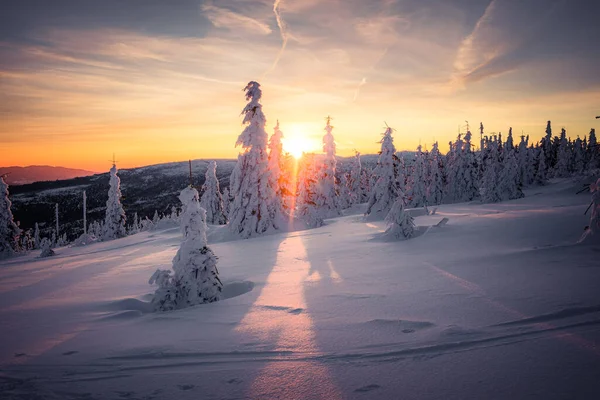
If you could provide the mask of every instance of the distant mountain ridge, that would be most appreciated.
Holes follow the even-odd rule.
[[[76,169],[43,165],[33,165],[31,166],[22,167],[16,166],[0,167],[0,175],[5,175],[5,181],[10,185],[21,185],[41,181],[48,181],[63,180],[92,175],[97,174],[97,172],[89,171],[80,169]]]

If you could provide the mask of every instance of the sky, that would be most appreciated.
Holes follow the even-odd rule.
[[[397,150],[413,150],[420,144],[429,148],[436,139],[443,151],[468,122],[475,134],[481,121],[487,133],[512,131],[527,134],[536,142],[543,134],[548,119],[556,130],[565,127],[572,138],[587,135],[591,127],[599,128],[600,102],[600,2],[593,0],[280,0],[126,0],[9,0],[0,2],[0,166],[53,165],[101,171],[110,169],[113,152],[122,168],[197,158],[234,158],[240,150],[234,143],[243,129],[241,111],[246,103],[242,89],[250,79],[260,82],[269,135],[277,121],[290,143],[302,143],[318,152],[327,115],[331,115],[339,155],[352,155],[354,150],[376,154],[386,124],[394,128]]]

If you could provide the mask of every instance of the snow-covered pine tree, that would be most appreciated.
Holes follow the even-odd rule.
[[[515,149],[514,144],[512,132],[512,127],[510,127],[509,130],[508,136],[504,146],[504,149],[507,151],[511,151]]]
[[[477,158],[475,154],[472,150],[472,146],[471,142],[472,136],[471,132],[467,131],[464,138],[463,157],[462,179],[461,180],[464,184],[462,191],[461,201],[471,201],[475,199],[479,196],[479,181],[478,177],[479,173],[478,171],[479,167],[477,163]]]
[[[349,196],[350,205],[360,204],[368,200],[366,195],[361,184],[362,172],[362,168],[360,154],[357,150],[353,159],[352,158],[348,180]]]
[[[426,163],[424,153],[420,144],[417,148],[413,165],[413,171],[409,178],[408,203],[409,207],[422,207],[427,205],[426,172]]]
[[[338,200],[339,208],[342,210],[346,209],[352,206],[352,194],[350,186],[350,173],[342,173],[341,176],[340,183],[338,186]]]
[[[304,154],[300,161],[298,177],[297,202],[297,214],[310,228],[314,228],[322,226],[324,222],[321,212],[318,208],[315,200],[317,187],[317,174],[315,164],[315,154]]]
[[[398,239],[403,240],[411,238],[414,234],[415,225],[414,222],[414,218],[404,211],[404,205],[405,201],[403,198],[403,194],[400,193],[396,198],[388,214],[385,219],[387,226],[385,233],[385,235]]]
[[[103,240],[110,240],[124,237],[127,235],[126,228],[126,216],[121,203],[120,179],[117,174],[117,169],[116,164],[114,164],[110,170],[110,179],[109,183],[110,187],[108,193],[108,199],[106,203],[106,210],[103,234],[102,235]]]
[[[499,175],[501,168],[499,160],[498,143],[497,139],[489,142],[488,141],[489,151],[485,160],[485,166],[482,181],[480,185],[480,189],[481,201],[485,203],[492,203],[501,201],[502,197],[499,191]]]
[[[39,249],[41,244],[40,232],[38,223],[36,222],[35,224],[33,241],[34,247],[34,249]]]
[[[200,206],[206,210],[206,222],[215,225],[223,225],[227,223],[227,220],[225,215],[223,201],[219,186],[219,182],[216,175],[216,168],[217,166],[215,161],[211,161],[208,166],[205,176],[205,181],[202,187],[203,193],[200,202]]]
[[[571,154],[566,136],[566,132],[564,128],[561,130],[561,134],[557,153],[557,161],[555,166],[553,175],[556,177],[567,177],[570,175],[569,170],[570,166]]]
[[[134,234],[139,232],[140,231],[140,227],[139,218],[137,212],[135,212],[134,215],[133,222],[130,230],[131,234]]]
[[[539,185],[544,185],[547,180],[547,168],[545,162],[546,159],[544,147],[540,146],[537,152],[535,172],[534,182]]]
[[[546,135],[540,141],[544,156],[545,157],[543,165],[546,167],[546,171],[544,172],[544,176],[547,176],[548,172],[551,171],[554,165],[553,157],[552,140],[552,134],[551,121],[547,121],[547,126],[545,131]]]
[[[218,301],[220,298],[223,286],[217,268],[217,258],[207,244],[206,231],[206,211],[200,207],[198,191],[191,187],[187,187],[180,194],[179,198],[183,205],[181,217],[181,230],[183,234],[183,240],[178,251],[173,260],[173,276],[169,271],[157,270],[150,279],[149,284],[157,283],[159,287],[151,301],[156,311],[165,311]]]
[[[244,150],[238,157],[238,161],[231,178],[230,191],[234,199],[229,214],[229,226],[231,231],[244,238],[259,235],[268,231],[278,229],[281,221],[281,210],[277,209],[275,199],[275,190],[271,186],[269,180],[267,145],[267,134],[265,130],[266,121],[260,101],[262,94],[259,83],[252,81],[245,87],[246,99],[250,101],[242,111],[244,117],[243,122],[247,126],[237,139],[236,146],[241,145]]]
[[[443,197],[444,184],[441,160],[442,160],[438,146],[438,142],[434,142],[432,149],[428,156],[428,176],[429,176],[427,188],[427,204],[432,205],[437,205],[441,204]]]
[[[0,258],[3,258],[11,256],[20,251],[19,238],[21,231],[15,221],[11,209],[12,204],[9,198],[8,186],[4,180],[4,176],[0,174]]]
[[[582,141],[578,136],[573,144],[572,159],[571,163],[572,165],[572,169],[575,174],[580,175],[584,173],[585,167],[585,152]]]
[[[323,218],[328,218],[335,217],[340,215],[340,206],[338,196],[338,191],[335,174],[337,161],[335,156],[336,152],[336,145],[332,133],[333,127],[331,124],[331,118],[327,116],[325,130],[325,134],[323,137],[323,152],[325,153],[322,166],[319,170],[320,173],[317,187],[316,204]]]
[[[597,168],[600,168],[600,146],[597,142],[596,134],[595,133],[595,129],[591,128],[589,135],[589,138],[587,142],[587,153],[586,157],[587,161],[587,169],[590,170]]]
[[[522,186],[519,174],[519,167],[514,150],[506,150],[504,165],[501,171],[499,182],[500,188],[499,192],[503,200],[510,200],[524,197],[522,190]]]
[[[381,148],[376,168],[373,172],[376,181],[370,194],[366,215],[376,218],[384,218],[389,212],[399,192],[398,183],[398,160],[395,154],[396,150],[393,143],[392,128],[387,127],[380,142]]]
[[[52,245],[51,241],[46,238],[43,238],[40,244],[41,251],[39,257],[42,258],[51,257],[49,256],[54,256],[55,254],[51,247]]]
[[[283,151],[282,141],[283,135],[279,125],[279,121],[278,120],[273,132],[269,140],[268,148],[269,148],[268,164],[270,173],[269,177],[270,185],[274,190],[275,192],[273,207],[283,212],[283,210],[287,210],[291,203],[288,198],[291,194],[289,180],[289,176],[286,172],[286,160]]]
[[[222,194],[223,204],[223,212],[225,215],[227,217],[229,213],[230,204],[230,198],[229,200],[230,195],[228,187],[225,187],[223,190]]]

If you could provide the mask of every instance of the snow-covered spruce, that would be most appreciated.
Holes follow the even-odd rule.
[[[300,161],[298,177],[297,204],[297,216],[301,218],[309,228],[314,228],[322,226],[324,222],[322,215],[319,210],[315,201],[317,184],[315,158],[315,154],[304,154]]]
[[[9,196],[8,185],[4,182],[4,177],[0,175],[0,258],[12,256],[20,250],[19,242],[19,238],[21,231],[15,222],[11,209],[11,203]]]
[[[268,163],[270,173],[269,177],[271,186],[275,192],[274,203],[274,208],[276,209],[289,211],[289,206],[292,203],[289,198],[292,194],[290,188],[289,175],[286,169],[286,159],[283,153],[283,147],[282,142],[283,134],[277,121],[274,131],[269,140],[268,146],[269,150]]]
[[[338,195],[338,191],[335,174],[336,172],[336,146],[334,138],[332,134],[333,127],[331,124],[331,118],[327,116],[327,122],[325,128],[325,134],[323,137],[323,152],[325,153],[323,159],[323,165],[318,169],[319,173],[316,197],[315,199],[316,205],[323,218],[332,218],[340,215],[340,207]]]
[[[179,198],[183,205],[181,217],[181,229],[183,236],[183,240],[177,253],[173,260],[173,274],[167,270],[157,270],[149,280],[149,284],[155,284],[159,286],[152,300],[152,304],[157,312],[183,308],[199,304],[214,302],[220,299],[223,286],[218,274],[217,263],[217,258],[207,244],[206,231],[206,211],[200,207],[198,191],[191,187],[187,187],[180,193]]]
[[[409,187],[408,196],[409,200],[408,202],[410,207],[422,207],[427,205],[426,170],[426,162],[424,152],[423,154],[421,144],[417,148],[413,165],[413,169],[409,179]]]
[[[376,217],[382,218],[388,214],[398,194],[398,165],[399,163],[395,154],[396,150],[393,143],[392,132],[392,128],[388,127],[385,131],[381,140],[381,150],[375,170],[373,171],[376,181],[372,189],[369,200],[366,215]]]
[[[432,149],[428,156],[428,165],[427,198],[427,204],[432,205],[437,205],[441,204],[443,198],[444,182],[442,158],[439,151],[438,142],[434,142]]]
[[[50,257],[55,255],[55,252],[52,250],[51,245],[52,245],[51,241],[46,238],[43,238],[40,245],[41,250],[39,258],[43,258]]]
[[[414,227],[415,229],[414,219],[408,213],[404,211],[404,203],[403,196],[399,195],[396,199],[390,211],[386,217],[385,220],[387,224],[387,228],[385,234],[387,236],[402,240],[411,238],[414,234]]]
[[[211,161],[208,166],[205,176],[205,181],[202,187],[203,193],[200,202],[200,206],[206,210],[206,222],[215,225],[223,225],[227,223],[227,221],[224,209],[223,200],[219,186],[219,182],[216,175],[216,161]]]
[[[265,130],[266,119],[262,111],[262,106],[259,101],[262,95],[259,83],[252,81],[245,87],[246,99],[250,101],[243,110],[245,128],[237,139],[236,146],[241,145],[244,151],[238,157],[238,161],[230,179],[230,189],[233,200],[229,214],[229,229],[244,239],[278,229],[282,218],[281,213],[275,201],[275,191],[270,183],[268,166],[267,143],[267,134]]]
[[[503,167],[501,171],[499,179],[500,191],[499,191],[503,200],[511,200],[524,197],[524,193],[522,191],[522,184],[520,180],[519,167],[514,150],[505,150],[506,153]]]
[[[363,171],[361,163],[360,152],[356,151],[354,157],[351,162],[350,172],[348,179],[349,199],[350,205],[365,203],[368,199],[367,194],[364,189],[362,183],[363,175]]]
[[[117,168],[114,163],[110,171],[110,176],[108,198],[106,205],[106,211],[103,234],[102,236],[103,240],[109,240],[124,237],[127,235],[126,226],[126,216],[121,203],[120,179],[117,175]]]

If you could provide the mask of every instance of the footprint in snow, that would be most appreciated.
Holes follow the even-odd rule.
[[[369,384],[371,385],[364,386],[360,388],[354,390],[354,392],[363,393],[363,392],[367,392],[381,388],[380,387],[380,386],[376,384]]]
[[[22,357],[28,355],[25,353],[15,353],[14,356],[15,358]]]
[[[243,382],[243,380],[236,378],[232,378],[234,379],[231,379],[227,381],[225,381],[229,384],[239,384]]]
[[[75,354],[79,353],[77,352],[79,351],[68,351],[61,354],[64,356],[69,356]]]
[[[184,390],[185,391],[193,389],[196,386],[192,384],[184,384],[182,385],[177,385],[180,390]]]

